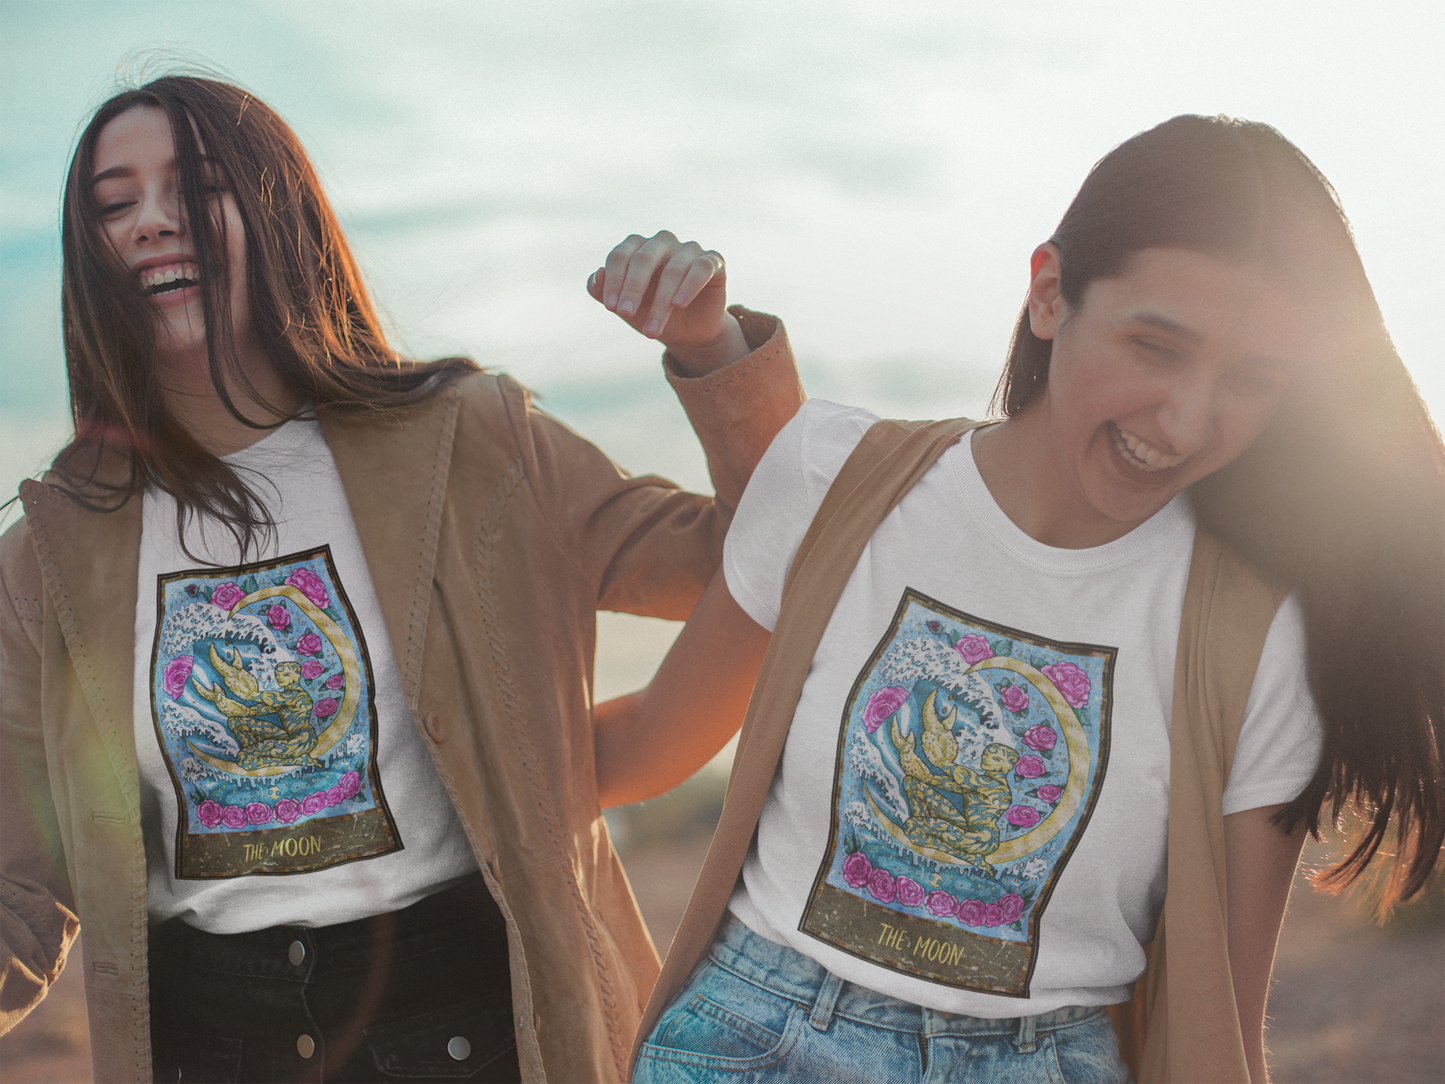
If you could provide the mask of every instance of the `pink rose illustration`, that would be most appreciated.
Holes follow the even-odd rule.
[[[326,807],[326,792],[314,792],[305,796],[302,801],[302,812],[306,815],[313,815]]]
[[[314,679],[324,672],[325,668],[320,662],[314,659],[308,659],[302,663],[301,670],[303,678],[310,680]]]
[[[192,671],[194,663],[191,655],[175,657],[166,667],[163,676],[163,685],[166,693],[174,699],[179,698]]]
[[[341,688],[344,684],[344,674],[339,672],[327,678],[324,684],[326,688],[334,690]]]
[[[357,794],[361,788],[361,784],[359,774],[355,771],[349,771],[340,778],[338,785],[342,788],[343,796],[349,798]]]
[[[880,868],[875,868],[869,878],[868,887],[870,894],[883,903],[890,903],[896,898],[896,887],[894,877],[887,870]]]
[[[928,893],[925,903],[928,910],[933,914],[940,917],[950,917],[958,913],[960,903],[950,894],[941,890],[935,890]]]
[[[1038,797],[1042,800],[1052,803],[1057,802],[1060,797],[1062,792],[1059,786],[1052,784],[1046,784],[1038,788]]]
[[[907,690],[900,687],[885,687],[877,690],[871,695],[863,713],[863,718],[867,732],[873,733],[906,702],[909,694]]]
[[[1027,710],[1029,702],[1027,691],[1018,685],[1009,685],[1004,688],[1001,698],[1001,702],[1005,708],[1014,713],[1021,713]]]
[[[199,821],[208,828],[213,828],[221,823],[223,816],[222,807],[214,800],[208,799],[201,802],[197,807],[196,814]]]
[[[319,635],[313,632],[308,632],[301,636],[296,643],[296,651],[300,654],[308,656],[316,656],[322,649],[323,643]]]
[[[325,800],[328,807],[337,805],[346,798],[342,785],[338,784],[325,791]]]
[[[1036,825],[1041,818],[1039,812],[1031,806],[1023,805],[1014,805],[1007,811],[1006,818],[1010,824],[1020,827],[1027,828]]]
[[[1022,778],[1036,778],[1045,774],[1047,769],[1042,760],[1038,757],[1030,754],[1020,757],[1015,766],[1015,773]]]
[[[921,885],[906,876],[899,876],[895,883],[897,901],[908,907],[918,907],[923,901],[925,894]]]
[[[979,899],[961,900],[958,909],[958,918],[961,923],[970,926],[979,926],[984,924],[985,906]]]
[[[954,648],[961,654],[965,662],[970,666],[993,656],[993,650],[986,638],[978,634],[967,634],[961,638]]]
[[[1023,740],[1025,744],[1037,750],[1046,751],[1053,749],[1057,741],[1057,735],[1051,726],[1040,724],[1029,728],[1024,732]]]
[[[983,926],[994,927],[1003,924],[1003,913],[1002,909],[998,903],[988,903],[984,909],[984,913]]]
[[[221,821],[227,828],[238,829],[244,827],[247,822],[247,817],[245,812],[240,806],[228,805],[223,808]]]
[[[243,590],[233,582],[228,581],[217,586],[212,593],[211,602],[219,608],[229,611],[245,596]]]
[[[872,872],[871,864],[867,856],[860,851],[856,851],[848,856],[843,863],[843,873],[845,881],[852,887],[860,888],[867,884]]]
[[[287,824],[295,822],[302,815],[303,809],[302,803],[292,798],[281,798],[275,804],[275,811],[276,819]]]
[[[1049,678],[1072,707],[1081,708],[1087,703],[1090,693],[1091,685],[1087,674],[1073,663],[1066,661],[1041,667],[1042,672]]]
[[[1017,920],[1021,915],[1024,905],[1022,897],[1017,894],[1011,893],[1000,898],[997,905],[1001,908],[1002,924],[1009,924]]]
[[[267,619],[272,628],[278,631],[284,631],[292,622],[287,608],[280,604],[274,604],[266,610]]]
[[[247,804],[245,811],[247,819],[253,825],[265,824],[272,820],[273,814],[271,806],[261,802],[253,802]]]
[[[325,584],[314,572],[303,567],[294,569],[290,575],[285,579],[284,583],[299,590],[319,609],[326,609],[329,605],[329,597]]]
[[[319,718],[325,718],[335,714],[339,706],[338,702],[333,698],[328,697],[316,702],[314,709],[314,714]]]

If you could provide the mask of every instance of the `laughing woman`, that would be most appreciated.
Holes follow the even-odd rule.
[[[645,1019],[634,1081],[1088,1081],[1147,1080],[1264,1082],[1263,1017],[1276,938],[1303,836],[1326,808],[1359,807],[1364,835],[1330,880],[1352,881],[1378,852],[1396,852],[1386,897],[1407,897],[1422,888],[1440,852],[1445,626],[1445,449],[1387,334],[1335,194],[1309,161],[1271,127],[1221,118],[1179,117],[1128,140],[1096,164],[1050,239],[1037,248],[993,423],[896,423],[815,399],[783,430],[752,477],[727,540],[723,567],[647,691],[600,707],[599,766],[605,800],[635,800],[690,771],[748,715],[719,829]]]
[[[25,516],[0,542],[0,783],[4,828],[0,836],[0,1026],[7,1030],[43,997],[80,928],[95,1080],[617,1080],[658,963],[598,810],[590,688],[597,609],[685,618],[714,573],[729,515],[754,464],[802,398],[784,335],[773,318],[725,307],[721,258],[667,234],[623,243],[588,284],[600,301],[670,348],[665,362],[706,448],[719,497],[688,495],[656,477],[630,478],[591,445],[534,408],[521,386],[460,359],[414,364],[390,349],[305,151],[275,112],[236,87],[199,77],[166,77],[106,101],[81,134],[63,206],[64,339],[76,435],[43,480],[22,485]]]

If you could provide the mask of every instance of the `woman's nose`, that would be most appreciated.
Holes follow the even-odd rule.
[[[135,226],[136,241],[152,241],[180,235],[184,228],[184,217],[180,209],[178,194],[173,191],[148,193],[142,198]]]

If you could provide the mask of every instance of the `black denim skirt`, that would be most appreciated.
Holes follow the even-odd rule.
[[[148,944],[154,1080],[228,1082],[519,1081],[504,921],[479,874],[400,911],[327,927],[279,926],[242,934],[219,935],[202,932],[176,920],[151,928]]]

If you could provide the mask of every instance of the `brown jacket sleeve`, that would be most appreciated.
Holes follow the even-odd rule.
[[[672,483],[654,476],[632,477],[573,431],[534,407],[522,387],[504,378],[503,393],[526,479],[563,550],[570,555],[583,579],[595,587],[598,608],[673,619],[686,618],[719,564],[731,509],[776,432],[795,414],[804,396],[781,323],[775,318],[734,309],[754,350],[741,360],[705,377],[691,379],[668,374],[703,444],[718,493],[716,500],[681,491]]]
[[[729,310],[739,321],[751,353],[735,363],[699,378],[681,377],[670,354],[663,356],[668,378],[683,405],[707,455],[708,467],[718,501],[734,510],[752,472],[778,431],[792,418],[806,398],[783,325],[777,317],[732,305]]]
[[[40,710],[40,642],[42,626],[42,580],[22,522],[11,529],[0,542],[0,825],[0,1009],[0,1035],[12,1029],[43,997],[60,972],[79,927],[59,840],[59,829],[49,789]]]

